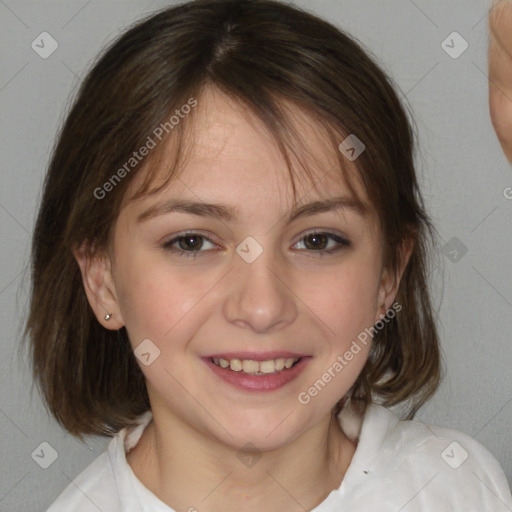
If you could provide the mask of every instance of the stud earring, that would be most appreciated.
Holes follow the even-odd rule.
[[[105,320],[107,321],[113,316],[111,315],[113,314],[109,313],[105,315]]]

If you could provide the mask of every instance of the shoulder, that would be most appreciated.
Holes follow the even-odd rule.
[[[378,407],[389,418],[388,423],[389,427],[383,446],[389,449],[396,447],[403,455],[398,458],[406,460],[417,457],[426,465],[443,472],[447,469],[449,474],[467,475],[467,471],[456,472],[459,468],[470,469],[473,474],[478,475],[488,474],[497,476],[504,475],[500,465],[490,451],[469,435],[459,431],[425,423],[418,420],[401,420],[386,408]]]
[[[111,512],[121,511],[117,485],[115,471],[110,453],[117,448],[118,438],[114,438],[110,443],[108,449],[99,456],[74,479],[69,484],[50,507],[46,512],[98,512],[98,510],[103,510]]]
[[[135,477],[126,459],[126,454],[137,445],[144,430],[153,418],[150,410],[138,416],[134,425],[120,430],[113,438],[104,452],[73,480],[46,512],[96,512],[100,511],[117,512],[128,509],[132,510],[139,498],[137,490],[146,496],[156,499],[142,485]]]
[[[374,491],[377,500],[375,505],[389,502],[395,506],[409,504],[406,510],[445,510],[449,511],[476,510],[511,511],[512,503],[509,487],[502,469],[492,454],[473,438],[459,431],[426,424],[416,420],[402,421],[389,410],[373,404],[368,409],[360,430],[358,447],[354,456],[348,483],[355,495]]]

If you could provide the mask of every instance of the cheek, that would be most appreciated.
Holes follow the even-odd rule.
[[[354,257],[352,261],[346,265],[341,265],[332,271],[312,276],[303,283],[303,297],[308,297],[307,304],[328,327],[335,338],[345,340],[349,337],[355,335],[365,328],[373,325],[377,306],[377,294],[379,279],[376,265],[367,263],[361,257]]]
[[[372,337],[370,328],[374,325],[376,306],[378,276],[373,268],[365,265],[353,265],[344,269],[340,268],[338,272],[318,280],[315,287],[311,287],[309,291],[311,298],[311,310],[315,311],[327,329],[324,329],[325,336],[317,355],[317,360],[312,370],[312,377],[309,381],[310,387],[302,389],[297,398],[300,404],[305,404],[318,414],[334,406],[337,401],[346,394],[357,379],[367,360],[371,347]]]
[[[121,286],[118,299],[127,331],[129,335],[132,345],[136,346],[141,340],[147,338],[154,339],[159,346],[163,346],[168,339],[176,339],[175,334],[179,329],[186,317],[191,317],[198,308],[198,305],[211,287],[215,280],[200,273],[185,273],[176,268],[154,259],[149,266],[146,262],[150,260],[146,258],[132,258],[123,265],[119,265],[119,282]]]

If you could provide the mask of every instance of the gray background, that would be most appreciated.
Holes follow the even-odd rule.
[[[350,32],[373,52],[406,96],[420,129],[420,150],[417,161],[427,205],[447,248],[439,253],[439,266],[432,276],[447,375],[436,397],[422,409],[417,419],[461,430],[473,436],[497,457],[512,483],[512,375],[509,369],[512,358],[512,284],[511,253],[512,173],[491,127],[487,100],[487,24],[488,0],[386,0],[304,0],[297,2]],[[0,0],[2,64],[0,94],[2,113],[2,186],[0,194],[0,223],[2,240],[0,258],[0,313],[3,328],[0,333],[0,409],[1,457],[0,507],[1,511],[44,511],[66,485],[105,448],[107,440],[90,438],[83,444],[65,433],[45,412],[38,394],[33,389],[26,357],[18,360],[19,333],[27,311],[29,243],[50,148],[70,98],[97,51],[139,17],[172,2],[150,1],[40,1]],[[42,59],[31,47],[32,42],[42,31],[48,31],[60,46],[48,59]],[[469,43],[469,48],[455,60],[444,51],[440,43],[455,30]],[[42,442],[48,442],[59,454],[49,469],[42,469],[30,456]],[[468,249],[461,259],[460,243]]]

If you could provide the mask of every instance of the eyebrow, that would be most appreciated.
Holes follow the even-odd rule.
[[[162,215],[174,212],[178,212],[214,218],[224,221],[231,221],[236,220],[238,213],[237,209],[228,205],[193,201],[189,200],[175,199],[170,199],[152,206],[141,213],[137,217],[137,223],[144,222],[152,218]],[[336,197],[321,201],[316,201],[300,206],[292,211],[288,216],[287,222],[290,223],[300,217],[309,216],[321,213],[343,209],[351,210],[362,216],[366,216],[368,212],[367,206],[360,201],[347,197]]]

